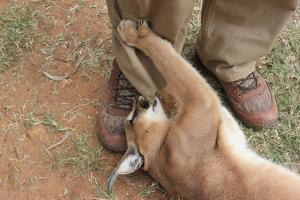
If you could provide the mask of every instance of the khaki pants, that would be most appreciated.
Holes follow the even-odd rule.
[[[245,77],[255,70],[255,64],[256,60],[264,56],[269,52],[276,37],[286,23],[290,15],[296,8],[299,0],[204,0],[202,12],[202,23],[196,45],[196,49],[199,56],[202,61],[207,68],[220,79],[226,81],[234,81]],[[147,19],[154,32],[172,43],[177,51],[181,52],[184,42],[193,7],[193,0],[107,0],[108,9],[113,29],[112,34],[113,53],[122,72],[141,94],[150,100],[153,100],[155,93],[164,87],[165,83],[164,79],[148,58],[141,52],[125,45],[120,39],[116,30],[119,23],[122,19],[130,19],[136,21],[140,19]]]

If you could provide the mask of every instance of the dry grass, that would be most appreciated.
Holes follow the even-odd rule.
[[[142,197],[145,197],[143,198],[147,197],[153,193],[154,193],[159,190],[159,187],[157,183],[156,182],[152,182],[151,185],[150,185],[141,191],[139,195]]]
[[[35,14],[31,8],[31,7],[24,5],[19,5],[17,6],[11,6],[0,11],[0,72],[2,72],[13,65],[17,61],[20,56],[24,55],[26,51],[31,50],[33,46],[34,36],[34,32],[35,24],[33,20],[34,14]]]
[[[73,144],[75,148],[75,151],[69,151],[61,152],[58,158],[58,167],[62,168],[66,166],[72,166],[77,173],[82,174],[95,170],[99,170],[101,169],[100,162],[99,162],[101,158],[102,146],[98,145],[96,146],[92,146],[88,144],[87,138],[86,134],[82,133],[73,141]]]
[[[44,113],[40,120],[39,118],[33,116],[32,113],[28,114],[25,118],[24,121],[24,125],[27,126],[33,126],[42,124],[43,125],[50,127],[53,132],[65,132],[72,129],[71,128],[67,127],[66,127],[62,125],[58,122],[57,121],[55,117],[52,113],[47,112],[45,113]]]
[[[92,177],[90,181],[92,182],[96,191],[97,196],[97,200],[99,197],[99,199],[112,200],[116,200],[118,199],[117,195],[113,192],[109,192],[103,184],[99,183],[99,181],[94,177]]]
[[[96,36],[94,37],[90,37],[80,38],[77,33],[71,32],[67,34],[61,34],[57,35],[55,39],[51,39],[47,37],[44,37],[43,46],[41,50],[45,57],[42,65],[44,69],[50,69],[57,64],[58,57],[63,57],[63,62],[67,62],[73,64],[78,65],[83,68],[99,73],[103,75],[108,76],[110,72],[109,68],[104,67],[112,64],[112,60],[110,42],[110,38],[102,39]],[[59,51],[63,49],[65,52]]]
[[[111,42],[110,38],[100,38],[94,35],[90,36],[81,37],[75,32],[71,31],[71,27],[74,26],[73,22],[73,18],[76,13],[79,13],[82,8],[88,5],[83,1],[78,1],[68,12],[67,20],[64,26],[66,31],[59,33],[55,36],[51,36],[50,31],[56,25],[52,17],[51,11],[53,7],[53,2],[46,0],[14,4],[10,4],[0,10],[0,73],[14,66],[15,62],[25,57],[27,52],[33,50],[44,55],[44,59],[41,63],[41,67],[45,69],[50,68],[56,65],[55,51],[64,48],[70,49],[71,55],[60,55],[61,57],[66,56],[66,61],[74,65],[80,56],[83,58],[80,63],[80,67],[85,68],[103,75],[108,76],[110,72],[110,68],[105,67],[111,65],[113,58],[111,54]],[[34,45],[37,49],[32,49]]]

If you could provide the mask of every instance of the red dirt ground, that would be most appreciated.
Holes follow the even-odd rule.
[[[43,35],[45,24],[50,24],[47,30],[51,41],[60,35],[67,35],[72,32],[77,34],[80,39],[97,36],[99,40],[104,41],[108,54],[105,60],[101,62],[100,70],[93,71],[87,67],[80,69],[66,81],[55,81],[47,79],[44,75],[41,66],[47,58],[41,51],[43,45],[39,40],[35,43],[33,51],[24,56],[15,66],[0,75],[0,193],[1,199],[19,199],[69,199],[73,200],[86,199],[111,199],[97,194],[95,180],[105,188],[108,177],[122,155],[114,153],[102,149],[100,163],[101,169],[86,172],[79,174],[75,172],[72,166],[54,167],[61,152],[73,153],[73,140],[81,133],[87,134],[89,145],[96,146],[99,142],[95,133],[96,115],[100,110],[99,103],[106,84],[111,62],[110,45],[110,24],[104,0],[81,1],[75,0],[65,1],[61,0],[55,1],[48,0],[42,1],[34,0],[21,2],[34,4],[43,13],[48,12],[43,23],[37,27],[37,32]],[[117,194],[117,199],[169,199],[163,192],[156,191],[143,197],[140,193],[147,189],[154,181],[143,172],[138,172],[132,175],[118,179],[114,189]],[[74,128],[71,136],[62,144],[50,150],[50,154],[45,153],[44,149],[63,139],[64,133],[54,133],[49,127],[43,126],[28,127],[24,125],[24,120],[31,111],[35,117],[39,117],[46,112],[52,113],[63,126]],[[70,62],[52,61],[51,73],[60,72],[74,67],[74,63]],[[13,2],[6,0],[0,0],[0,9]],[[71,9],[78,5],[82,6],[79,11],[69,14]],[[71,118],[65,115],[70,109],[75,113]],[[72,25],[66,26],[70,15],[72,19]],[[21,4],[18,0],[15,4]]]

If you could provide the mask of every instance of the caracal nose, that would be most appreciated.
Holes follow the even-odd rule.
[[[150,106],[150,104],[147,99],[141,96],[138,98],[138,103],[140,107],[144,109],[148,109]]]

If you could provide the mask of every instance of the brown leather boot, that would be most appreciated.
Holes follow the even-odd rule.
[[[104,100],[101,112],[100,111],[98,115],[96,131],[99,138],[101,142],[107,149],[119,152],[126,151],[127,148],[126,137],[123,124],[124,120],[129,113],[132,108],[134,101],[139,95],[136,89],[132,86],[119,69],[116,63],[114,63],[112,71],[108,85],[106,89],[106,93],[104,97]]]
[[[259,73],[253,72],[243,79],[236,81],[232,82],[228,82],[220,81],[225,91],[230,102],[232,108],[236,115],[242,120],[244,124],[252,128],[256,129],[260,129],[272,126],[276,122],[278,118],[278,111],[276,101],[273,95],[269,86]]]

